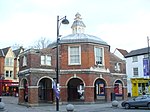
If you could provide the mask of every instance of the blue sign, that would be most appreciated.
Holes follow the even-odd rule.
[[[144,76],[149,76],[149,62],[148,58],[144,58],[143,61],[143,66]]]

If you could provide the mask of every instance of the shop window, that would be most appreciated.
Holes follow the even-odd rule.
[[[122,82],[119,80],[117,80],[114,85],[114,91],[115,95],[120,96],[123,94],[122,90],[123,86],[122,88]]]
[[[116,95],[122,95],[122,84],[120,83],[115,83],[114,91]]]
[[[138,87],[141,87],[141,83],[138,83]]]
[[[103,96],[105,93],[105,88],[104,83],[97,83],[96,86],[96,94],[100,96]]]

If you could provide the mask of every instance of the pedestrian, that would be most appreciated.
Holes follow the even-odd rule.
[[[28,102],[28,95],[26,93],[25,97],[25,101]]]

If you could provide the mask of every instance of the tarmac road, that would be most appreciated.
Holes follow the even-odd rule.
[[[92,104],[84,104],[80,105],[78,104],[74,105],[75,111],[76,112],[150,112],[150,110],[146,109],[148,108],[133,109],[135,108],[131,109],[125,109],[121,107],[121,101],[119,102],[119,106],[115,108],[114,106],[113,108],[111,103]],[[56,112],[56,108],[55,105],[44,106],[32,107],[28,107],[20,105],[18,105],[18,97],[8,97],[2,96],[2,101],[5,105],[5,110],[6,108],[5,112]],[[59,109],[60,111],[58,112],[66,112],[66,105],[60,105]]]

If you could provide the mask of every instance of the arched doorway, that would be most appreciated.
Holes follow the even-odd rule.
[[[68,101],[83,101],[84,99],[84,85],[82,80],[78,78],[72,78],[71,80],[70,78],[70,82],[69,80],[67,87],[68,85]]]
[[[52,83],[51,79],[47,78],[42,78],[39,82],[38,86],[40,87],[38,89],[39,103],[43,102],[41,103],[46,102],[53,102],[53,94]]]
[[[104,80],[102,79],[98,79],[95,81],[94,88],[94,97],[95,101],[106,101],[106,92],[105,88],[106,84]]]
[[[116,80],[114,84],[114,92],[117,100],[122,100],[123,98],[123,86],[122,81],[118,80]]]

